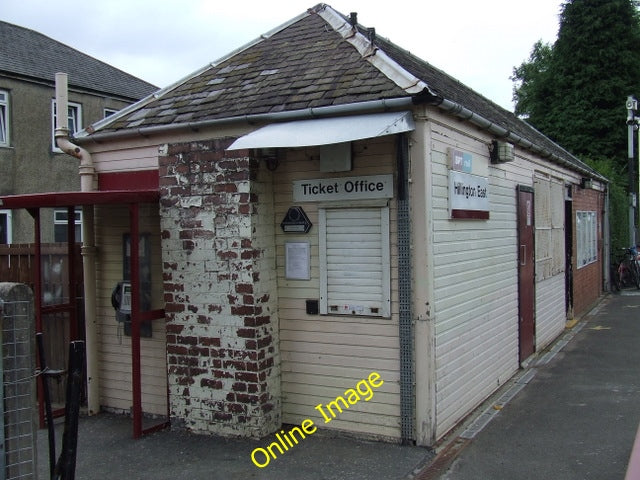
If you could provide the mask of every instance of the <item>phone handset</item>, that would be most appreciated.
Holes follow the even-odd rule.
[[[116,311],[116,320],[119,322],[130,322],[131,304],[131,286],[130,282],[121,281],[123,282],[118,282],[112,292],[111,299],[112,306]]]

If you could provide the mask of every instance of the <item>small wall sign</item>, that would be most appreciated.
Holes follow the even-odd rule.
[[[453,219],[489,219],[489,207],[488,178],[457,171],[449,170],[449,197],[450,217]]]
[[[285,275],[286,279],[299,280],[310,280],[310,244],[307,242],[285,242]]]
[[[472,155],[469,153],[460,151],[453,148],[449,148],[449,153],[451,169],[457,171],[469,173],[473,172],[472,171]]]
[[[289,208],[285,217],[281,223],[282,230],[287,233],[308,233],[312,225],[311,222],[302,208],[298,206],[294,206]]]

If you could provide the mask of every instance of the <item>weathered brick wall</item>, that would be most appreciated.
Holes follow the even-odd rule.
[[[574,266],[573,275],[573,311],[576,318],[586,313],[602,294],[603,250],[603,230],[602,226],[603,194],[595,190],[586,190],[573,186],[573,212],[572,219],[574,236],[573,243],[573,257],[572,262]],[[577,236],[575,211],[597,211],[598,231],[598,261],[577,269]]]
[[[173,425],[194,431],[224,435],[261,437],[274,431],[281,423],[277,313],[275,308],[276,294],[273,199],[269,172],[259,170],[257,161],[250,159],[247,151],[224,152],[231,139],[169,145],[160,159],[161,218],[164,285],[167,322],[167,344],[170,408]]]

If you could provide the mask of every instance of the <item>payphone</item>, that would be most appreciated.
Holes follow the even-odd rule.
[[[116,320],[119,322],[130,322],[131,320],[130,316],[131,312],[131,286],[130,282],[121,281],[123,282],[118,282],[112,292],[111,299],[112,305],[116,312]]]
[[[117,283],[112,291],[111,300],[112,305],[115,311],[115,318],[119,325],[118,329],[123,328],[125,335],[131,336],[131,302],[132,292],[130,264],[131,248],[130,236],[128,233],[123,235],[123,280]],[[150,238],[150,234],[141,234],[139,241],[139,259],[140,263],[139,268],[139,305],[141,311],[148,311],[151,307],[151,269]],[[152,333],[151,322],[146,321],[140,323],[140,337],[151,337]]]

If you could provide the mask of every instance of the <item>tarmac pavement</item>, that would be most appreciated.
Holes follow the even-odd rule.
[[[265,445],[263,441],[217,438],[167,430],[148,435],[138,440],[131,439],[131,419],[110,414],[82,418],[80,425],[76,479],[162,479],[217,480],[249,479],[398,480],[404,479],[431,480],[624,479],[640,418],[640,292],[628,290],[605,298],[596,308],[537,357],[479,409],[437,449],[438,456],[424,448],[358,440],[320,431],[259,470],[250,460],[252,449]],[[38,443],[39,479],[48,479],[46,431],[40,430]]]
[[[640,419],[640,291],[629,290],[607,297],[589,314],[514,379],[511,385],[494,396],[472,420],[457,432],[452,442],[438,454],[447,461],[434,460],[432,466],[449,464],[449,468],[439,475],[435,468],[425,469],[417,479],[438,478],[442,480],[492,479],[526,480],[531,479],[577,480],[592,479],[624,479]]]
[[[133,441],[131,419],[121,415],[102,413],[91,417],[82,417],[80,421],[76,473],[76,480],[101,479],[138,480],[245,480],[249,479],[282,480],[294,479],[325,480],[406,480],[411,473],[429,463],[435,453],[425,448],[359,440],[318,431],[262,469],[253,464],[250,456],[253,449],[265,446],[266,440],[227,439],[166,430],[147,435]],[[47,435],[46,430],[40,430],[38,440],[38,468],[40,480],[49,479]],[[56,441],[56,455],[60,454],[61,438]],[[60,423],[56,428],[59,437],[63,427]]]

